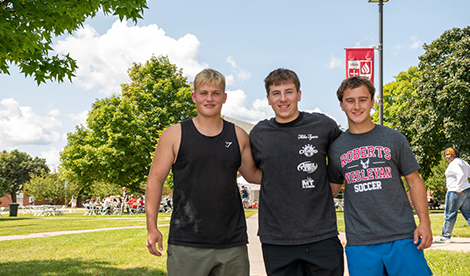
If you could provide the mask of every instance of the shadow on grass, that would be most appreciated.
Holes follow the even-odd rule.
[[[0,221],[11,221],[28,220],[35,219],[35,217],[23,217],[25,218],[19,217],[0,217]]]
[[[73,258],[57,260],[36,260],[12,262],[0,262],[0,276],[15,275],[26,275],[30,276],[39,275],[81,276],[90,275],[98,276],[111,275],[150,275],[167,276],[166,272],[158,269],[154,269],[147,267],[121,268],[114,267],[111,263],[103,261],[92,261]]]

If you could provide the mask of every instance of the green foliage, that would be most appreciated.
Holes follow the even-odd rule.
[[[60,200],[64,199],[65,195],[65,180],[58,171],[51,173],[47,173],[39,175],[32,175],[30,181],[26,183],[23,188],[23,192],[26,194],[33,194],[36,200],[52,200],[54,205]],[[76,195],[78,188],[77,182],[68,181],[67,188],[67,198],[66,202],[70,200],[72,195]]]
[[[0,178],[3,183],[1,186],[3,194],[10,194],[13,202],[16,202],[16,193],[21,189],[24,184],[30,180],[31,176],[50,172],[45,159],[36,157],[32,158],[29,154],[16,150],[14,150],[9,153],[0,154]]]
[[[418,68],[420,75],[417,85],[417,97],[412,102],[411,109],[414,120],[410,128],[414,138],[411,143],[412,148],[422,168],[421,172],[425,179],[430,176],[432,167],[438,164],[441,159],[442,150],[449,146],[457,148],[461,153],[463,159],[469,160],[470,146],[470,126],[469,122],[470,114],[470,26],[462,29],[454,28],[443,33],[441,37],[429,44],[424,44],[425,53],[419,57],[420,61]]]
[[[120,186],[114,183],[98,182],[97,182],[90,186],[91,190],[87,193],[83,194],[80,195],[83,195],[87,197],[100,197],[101,199],[105,198],[108,194],[121,196],[122,194],[122,186]]]
[[[64,0],[50,0],[46,2],[35,0],[26,1],[22,0],[5,0],[0,2],[0,59],[0,73],[9,74],[9,64],[16,64],[26,76],[33,76],[38,84],[51,80],[63,81],[66,76],[70,81],[77,67],[76,61],[67,54],[64,58],[57,55],[52,56],[48,54],[53,50],[51,46],[53,37],[71,33],[83,26],[84,21],[88,18],[96,16],[97,12],[102,11],[107,15],[111,14],[119,16],[120,20],[131,19],[136,23],[138,18],[142,18],[143,10],[147,7],[146,0],[121,1],[101,0],[74,1]]]
[[[407,137],[410,142],[413,138],[412,134],[410,130],[410,125],[413,120],[413,115],[410,111],[411,100],[417,97],[416,84],[420,74],[417,67],[414,66],[409,68],[407,72],[400,72],[393,82],[386,84],[383,89],[383,119],[384,125],[397,130]],[[372,120],[378,124],[379,118],[379,113],[378,106],[377,103],[374,107],[374,112],[372,115]]]
[[[431,174],[430,175],[425,182],[425,186],[429,189],[434,192],[433,196],[437,199],[438,197],[443,204],[445,200],[446,190],[446,182],[445,171],[448,167],[448,163],[445,159],[443,155],[442,155],[441,159],[438,165],[434,166],[431,170]]]
[[[144,64],[134,64],[129,71],[131,83],[122,85],[122,93],[96,101],[93,105],[87,119],[87,126],[78,126],[75,133],[69,133],[67,146],[61,154],[62,166],[68,179],[74,179],[80,182],[81,190],[91,190],[90,185],[97,182],[112,183],[121,187],[126,186],[133,193],[140,194],[144,191],[147,177],[152,161],[152,156],[160,134],[163,130],[172,125],[195,116],[196,109],[191,97],[191,88],[181,70],[169,62],[167,57],[153,57]]]

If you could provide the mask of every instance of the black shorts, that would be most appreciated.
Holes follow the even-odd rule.
[[[307,275],[342,276],[344,271],[344,265],[343,248],[337,236],[324,240],[312,243],[300,245],[282,245],[262,244],[263,256],[267,274],[269,276],[302,276]]]

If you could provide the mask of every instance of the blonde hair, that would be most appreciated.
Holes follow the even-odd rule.
[[[215,86],[219,88],[225,93],[225,79],[223,75],[219,72],[213,69],[204,69],[203,71],[199,72],[196,76],[194,80],[194,92],[196,92],[197,87],[206,84],[213,86]]]

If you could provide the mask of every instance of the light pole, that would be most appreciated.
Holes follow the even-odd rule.
[[[379,124],[383,126],[383,2],[388,2],[388,0],[370,0],[367,2],[372,3],[378,3],[379,7],[379,41],[378,45],[379,59],[379,86],[378,84],[379,92],[379,98],[378,102],[379,108]]]

